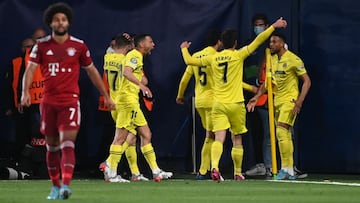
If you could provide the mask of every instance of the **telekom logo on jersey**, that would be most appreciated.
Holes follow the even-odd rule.
[[[72,72],[72,69],[70,68],[59,68],[59,63],[49,63],[48,66],[49,69],[48,69],[50,73],[50,76],[56,76],[58,72],[70,72],[68,73]]]

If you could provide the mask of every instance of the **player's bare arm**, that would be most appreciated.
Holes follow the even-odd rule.
[[[255,108],[256,104],[258,101],[259,97],[263,95],[266,91],[265,86],[263,83],[258,89],[257,93],[251,98],[246,106],[246,107],[248,111],[249,112],[253,112]]]
[[[104,101],[106,106],[110,109],[113,110],[115,109],[115,104],[111,99],[104,85],[101,77],[98,71],[94,65],[92,64],[84,68],[86,71],[90,79],[95,86],[100,92],[104,97],[105,101]]]
[[[268,39],[273,31],[278,28],[286,28],[287,24],[286,20],[282,20],[284,19],[281,17],[279,19],[272,24],[272,26],[268,27],[265,31],[261,33],[255,38],[253,42],[250,43],[247,47],[248,52],[251,53],[255,51],[260,45]]]
[[[33,76],[38,64],[31,62],[30,62],[24,73],[22,84],[22,91],[21,102],[21,106],[30,106],[31,104],[31,96],[29,92],[30,86],[33,79]]]
[[[144,96],[146,95],[147,97],[152,98],[152,93],[150,89],[140,81],[137,79],[133,73],[133,69],[130,67],[125,66],[124,69],[123,75],[131,82],[139,86]]]
[[[311,85],[311,80],[308,74],[306,73],[298,77],[300,77],[300,78],[303,82],[300,94],[298,98],[298,99],[293,101],[295,104],[293,111],[293,113],[297,114],[301,112],[300,111],[302,107],[303,102],[305,99],[306,95],[307,95]]]
[[[141,79],[141,83],[145,85],[148,85],[148,80],[146,76],[144,74]]]

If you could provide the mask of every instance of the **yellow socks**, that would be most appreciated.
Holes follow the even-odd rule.
[[[131,173],[136,175],[140,174],[137,162],[137,158],[136,145],[130,145],[125,152],[126,157],[128,162]]]
[[[276,135],[278,140],[279,148],[281,159],[281,167],[284,168],[293,168],[293,144],[291,135],[291,131],[279,126],[277,126],[276,131]]]
[[[214,141],[214,139],[209,138],[205,138],[205,140],[202,148],[201,155],[201,162],[199,172],[200,174],[204,175],[209,171],[211,170],[210,166],[211,158],[211,148]]]
[[[234,168],[234,175],[241,175],[242,164],[243,156],[243,146],[236,146],[232,148],[231,154],[233,162]]]
[[[221,156],[223,152],[223,143],[222,143],[218,141],[214,141],[211,148],[211,166],[212,170],[214,168],[217,170],[219,170],[219,163]]]
[[[156,169],[158,169],[158,166],[156,160],[156,156],[154,150],[152,146],[152,144],[148,144],[146,145],[142,147],[141,146],[141,150],[146,160],[150,167],[153,171]]]
[[[109,168],[114,171],[117,171],[118,164],[124,151],[124,147],[121,145],[113,145],[113,143],[110,147],[109,155],[106,161],[109,164]]]

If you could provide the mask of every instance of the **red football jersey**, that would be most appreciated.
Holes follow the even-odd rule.
[[[60,104],[67,104],[79,100],[79,88],[78,83],[80,72],[80,66],[89,66],[92,62],[88,48],[85,43],[81,40],[71,36],[62,44],[57,43],[50,35],[39,40],[32,50],[29,61],[41,65],[41,69],[44,79],[43,103]]]

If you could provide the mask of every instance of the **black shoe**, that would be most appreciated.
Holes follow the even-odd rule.
[[[211,176],[211,172],[209,171],[207,171],[206,174],[202,174],[199,172],[197,173],[196,178],[198,180],[211,180],[212,179]]]
[[[270,179],[268,180],[273,179],[272,169],[270,168],[266,168],[265,177],[265,179]]]
[[[295,175],[297,179],[303,179],[309,176],[308,175],[308,174],[303,172],[296,168],[298,167],[294,166],[294,175]]]

